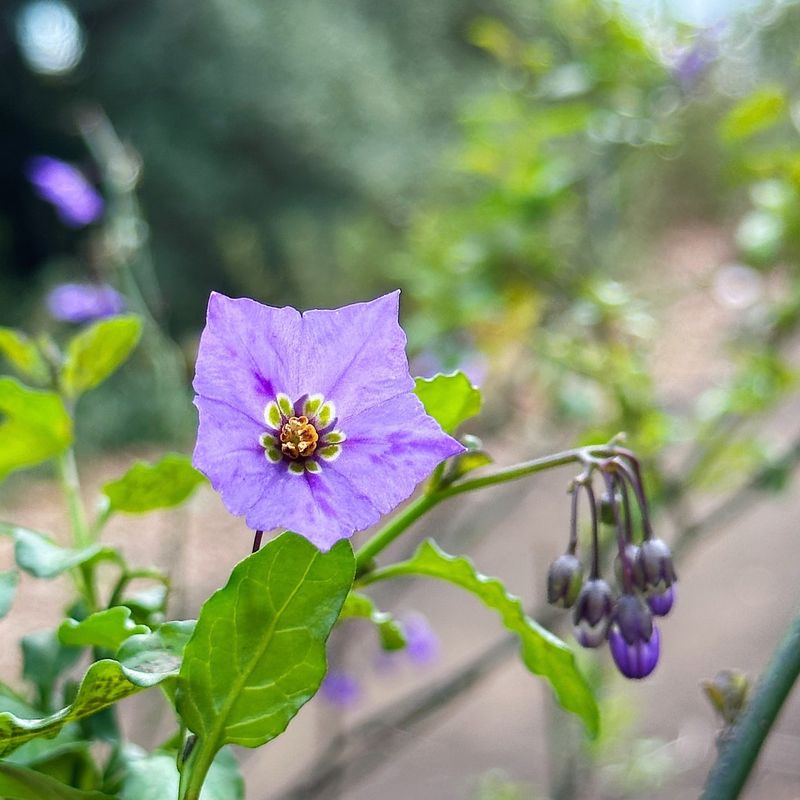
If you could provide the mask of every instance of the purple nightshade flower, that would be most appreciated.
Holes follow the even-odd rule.
[[[65,225],[75,228],[83,227],[96,221],[103,214],[104,204],[102,197],[78,169],[67,163],[49,156],[35,156],[26,163],[26,175],[40,197],[54,206],[59,217]]]
[[[420,665],[428,665],[436,661],[440,652],[440,642],[438,637],[432,629],[428,620],[425,616],[419,613],[409,613],[402,618],[403,627],[407,642],[405,651],[410,661]]]
[[[647,640],[637,639],[632,645],[627,642],[617,626],[613,626],[609,632],[608,639],[612,656],[619,670],[625,677],[633,679],[641,679],[651,674],[658,662],[660,651],[660,636],[658,628],[653,624],[651,636]]]
[[[312,310],[302,314],[291,307],[277,308],[212,292],[198,354],[194,384],[200,422],[193,464],[208,477],[232,515],[244,515],[248,526],[255,530],[289,529],[303,535],[324,551],[336,542],[372,525],[410,495],[442,460],[465,451],[461,444],[443,432],[414,394],[405,351],[406,337],[398,323],[398,291],[378,299],[333,310]]]
[[[676,593],[676,584],[672,584],[664,593],[651,595],[647,597],[647,602],[653,614],[657,616],[666,616],[671,610],[674,604]]]
[[[125,310],[126,305],[124,297],[110,286],[103,284],[87,284],[67,283],[56,287],[47,294],[46,305],[51,315],[57,320],[73,323],[81,323],[118,314]]]
[[[341,708],[351,707],[357,704],[361,697],[361,686],[357,678],[352,673],[339,670],[329,670],[320,687],[321,696],[331,705]]]

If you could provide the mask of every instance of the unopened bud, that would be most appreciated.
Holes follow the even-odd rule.
[[[598,504],[598,512],[600,520],[603,524],[612,525],[616,523],[615,507],[619,510],[619,505],[620,497],[618,493],[613,493],[606,492],[600,498]]]
[[[713,706],[727,725],[733,725],[746,704],[750,687],[747,675],[740,670],[721,670],[712,681],[702,681],[702,687]]]
[[[575,606],[573,616],[575,637],[583,647],[599,647],[605,640],[614,607],[612,590],[603,579],[592,579],[585,583],[578,596]]]
[[[660,632],[654,624],[648,639],[638,639],[632,643],[627,642],[618,626],[614,624],[608,634],[609,645],[615,664],[624,676],[631,679],[641,679],[648,676],[656,668],[660,654]]]
[[[641,567],[639,563],[639,552],[640,548],[635,544],[629,543],[625,546],[624,556],[630,576],[632,588],[644,589],[644,578]],[[614,562],[614,569],[616,578],[619,586],[624,587],[626,586],[624,578],[623,562],[621,557],[618,552]]]
[[[664,592],[659,594],[652,594],[647,597],[647,602],[653,614],[657,616],[666,616],[672,608],[676,597],[676,585],[674,584]]]
[[[548,603],[564,608],[572,607],[577,598],[583,583],[583,571],[582,566],[578,558],[572,554],[566,553],[555,560],[550,566],[547,579],[547,585]]]
[[[645,589],[649,592],[657,594],[663,594],[677,579],[673,564],[670,550],[664,541],[658,538],[652,538],[643,541],[640,547],[638,560],[643,577]]]

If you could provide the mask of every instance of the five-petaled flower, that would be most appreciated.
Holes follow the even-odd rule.
[[[337,541],[372,525],[410,495],[441,461],[463,451],[463,446],[442,431],[415,396],[405,351],[405,336],[398,322],[398,291],[378,299],[333,310],[298,311],[290,307],[276,308],[212,292],[198,354],[194,384],[200,420],[193,464],[207,476],[231,513],[244,516],[253,530],[291,529],[326,551]]]

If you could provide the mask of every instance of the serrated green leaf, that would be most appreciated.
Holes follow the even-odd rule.
[[[0,352],[7,360],[20,374],[36,383],[43,383],[47,382],[49,375],[47,366],[36,344],[32,341],[22,332],[6,327],[0,327]]]
[[[117,480],[105,484],[103,492],[109,500],[109,511],[121,511],[129,513],[143,513],[162,508],[174,507],[184,502],[206,478],[192,466],[190,457],[179,454],[168,454],[155,464],[140,462],[132,466],[124,476]]]
[[[0,759],[26,742],[38,737],[54,737],[67,723],[84,718],[112,705],[120,700],[144,689],[152,687],[177,674],[177,665],[171,664],[174,668],[167,671],[146,673],[139,670],[129,669],[115,660],[105,659],[93,663],[84,675],[73,703],[52,715],[37,719],[25,719],[8,712],[0,713]]]
[[[15,570],[8,570],[6,571],[0,571],[0,620],[10,611],[12,605],[19,579],[19,573]]]
[[[128,357],[138,342],[141,335],[142,325],[138,317],[131,315],[122,315],[97,322],[79,333],[69,342],[61,375],[61,381],[64,392],[70,397],[75,398],[100,384],[114,372]]]
[[[131,619],[131,610],[123,606],[116,606],[94,613],[80,621],[69,619],[63,620],[58,630],[58,637],[62,644],[70,646],[89,647],[101,647],[115,652],[125,640],[134,635],[151,633],[147,625],[137,625]]]
[[[344,619],[349,618],[361,618],[370,620],[377,628],[383,649],[390,651],[403,649],[406,645],[406,638],[401,624],[396,621],[389,613],[381,612],[375,605],[371,598],[361,593],[351,591],[346,598],[340,617]]]
[[[27,387],[10,377],[0,377],[0,477],[0,481],[13,471],[38,464],[60,454],[72,443],[73,437],[72,421],[60,397],[53,392],[36,390]]]
[[[97,791],[85,791],[73,788],[37,771],[13,764],[5,763],[0,765],[0,796],[17,800],[114,800],[113,796]]]
[[[128,761],[126,775],[119,800],[161,800],[178,796],[179,776],[174,753],[156,752],[138,759]],[[236,758],[228,748],[223,748],[217,755],[204,782],[200,798],[204,800],[241,800],[244,796],[244,783]]]
[[[164,622],[155,632],[135,635],[127,639],[121,646],[116,655],[117,660],[124,666],[128,674],[143,680],[149,675],[158,674],[178,674],[185,647],[190,638],[196,624],[194,620]]]
[[[447,433],[453,433],[460,424],[479,413],[481,406],[481,394],[478,388],[472,385],[466,375],[459,371],[447,375],[439,374],[431,378],[415,378],[415,393],[423,404],[427,413],[435,419]]]
[[[343,540],[323,554],[304,538],[288,531],[236,565],[226,586],[216,592],[204,603],[193,635],[185,649],[178,689],[178,707],[188,728],[199,736],[199,745],[209,755],[227,743],[258,747],[281,733],[303,704],[315,694],[325,673],[325,644],[352,584],[355,563],[351,545]]]
[[[43,534],[21,527],[0,523],[0,534],[11,535],[15,541],[15,559],[19,567],[35,577],[49,579],[56,577],[74,567],[84,564],[91,564],[103,561],[114,561],[121,564],[122,559],[118,552],[112,548],[98,544],[94,544],[79,550],[63,547],[53,542]]]
[[[723,121],[721,129],[723,138],[732,141],[746,139],[768,128],[780,119],[786,108],[786,99],[782,87],[776,86],[768,86],[758,90],[741,100],[728,114]]]
[[[452,556],[444,552],[433,542],[429,540],[422,543],[410,559],[387,568],[393,577],[401,575],[422,575],[448,581],[471,592],[487,606],[499,613],[505,626],[519,638],[522,661],[532,673],[542,676],[550,683],[561,706],[579,716],[592,736],[596,736],[599,728],[599,714],[596,701],[588,684],[577,668],[573,651],[559,639],[526,615],[519,599],[509,594],[500,580],[481,575],[468,558]]]

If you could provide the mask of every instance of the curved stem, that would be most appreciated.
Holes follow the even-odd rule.
[[[702,796],[702,800],[732,800],[738,797],[748,778],[763,744],[783,705],[800,673],[800,612],[790,624],[783,639],[775,651],[770,663],[758,683],[753,696],[733,730],[733,735],[721,745],[718,757],[709,774]]]
[[[591,523],[592,539],[592,556],[590,577],[594,580],[599,578],[599,545],[598,524],[596,499],[590,479],[581,485],[586,493],[589,502]]]
[[[204,782],[215,756],[215,750],[211,747],[205,747],[202,740],[198,738],[187,757],[181,766],[178,800],[199,800]]]

